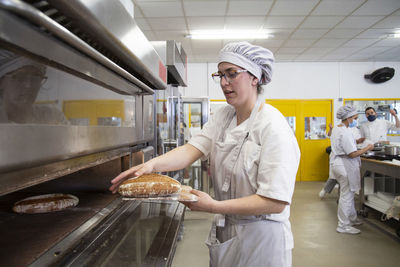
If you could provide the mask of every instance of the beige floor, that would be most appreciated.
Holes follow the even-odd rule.
[[[359,227],[363,232],[359,235],[349,235],[339,234],[335,232],[337,221],[336,215],[337,207],[336,200],[337,194],[333,193],[323,200],[319,200],[318,193],[322,186],[321,182],[297,182],[291,210],[291,220],[295,243],[295,247],[293,251],[293,267],[312,267],[316,266],[333,267],[374,267],[378,266],[385,267],[400,267],[400,244],[399,240],[385,233],[372,224],[373,220],[369,217],[365,223]],[[172,267],[199,267],[208,266],[208,249],[204,243],[211,225],[212,215],[203,213],[186,211],[184,224],[185,228],[183,240],[178,243]]]

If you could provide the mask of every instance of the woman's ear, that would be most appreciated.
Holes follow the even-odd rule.
[[[252,86],[257,86],[259,81],[258,78],[257,78],[253,76],[252,82]]]

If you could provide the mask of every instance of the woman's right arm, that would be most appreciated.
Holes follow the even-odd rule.
[[[369,145],[365,147],[362,149],[355,151],[354,151],[351,153],[347,155],[351,158],[354,158],[359,156],[370,150],[371,150],[375,147],[374,146],[373,144],[369,144]]]
[[[109,189],[114,193],[116,192],[120,184],[124,181],[129,178],[136,177],[146,173],[157,172],[173,171],[182,169],[191,164],[195,161],[203,156],[202,152],[193,146],[189,144],[185,144],[172,150],[167,153],[160,156],[152,159],[142,164],[133,167],[123,172],[116,177],[111,181],[112,185]]]

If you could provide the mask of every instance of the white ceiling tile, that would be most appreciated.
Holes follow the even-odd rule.
[[[223,16],[226,14],[227,2],[225,1],[186,1],[182,4],[184,4],[184,8],[186,16]]]
[[[321,37],[330,29],[299,29],[290,37],[293,39],[316,39]]]
[[[309,16],[300,27],[301,28],[320,28],[318,29],[325,28],[330,28],[334,26],[339,23],[339,22],[345,18],[344,16]]]
[[[143,33],[149,41],[154,41],[158,40],[153,31],[143,31]]]
[[[364,47],[369,46],[375,43],[376,42],[380,40],[378,39],[353,39],[345,43],[342,47]]]
[[[260,16],[255,16],[251,17],[226,17],[225,26],[225,28],[230,30],[235,29],[245,29],[258,30],[262,28],[264,21],[264,17]]]
[[[350,39],[335,39],[327,38],[323,38],[319,40],[313,45],[313,47],[320,48],[332,48],[337,47],[343,44],[349,40]]]
[[[182,16],[177,18],[149,18],[148,21],[153,30],[186,30],[186,25],[185,21]]]
[[[388,34],[392,34],[394,33],[393,29],[368,29],[366,30],[357,36],[357,38],[386,38]]]
[[[400,8],[400,1],[398,0],[369,0],[353,13],[353,15],[388,15],[393,12]]]
[[[310,12],[313,8],[318,2],[318,0],[287,0],[283,1],[277,1],[273,7],[271,13],[269,14],[274,15],[306,15],[310,13]]]
[[[354,37],[361,32],[362,32],[362,29],[333,29],[324,37],[329,38],[352,38]]]
[[[298,56],[294,59],[297,61],[318,61],[321,56],[322,55],[312,54],[302,54]]]
[[[227,15],[230,16],[240,15],[241,16],[250,15],[254,16],[259,15],[263,15],[265,16],[268,12],[273,2],[274,1],[230,1],[228,10]]]
[[[316,8],[312,13],[312,15],[347,15],[354,11],[357,7],[361,5],[365,0],[337,0],[331,1],[333,0],[327,1],[322,1]]]
[[[146,19],[140,18],[136,18],[135,20],[137,24],[142,31],[146,31],[151,30],[151,28],[149,24],[147,23]]]
[[[261,40],[257,40],[253,43],[256,45],[257,45],[270,49],[272,52],[273,48],[275,48],[280,47],[284,41],[285,40],[281,39],[269,38],[271,39]]]
[[[326,48],[317,47],[313,47],[308,49],[302,54],[308,54],[312,55],[312,54],[320,56],[324,55],[328,53],[333,50],[333,48],[329,48],[325,47]]]
[[[213,52],[218,53],[221,48],[222,48],[223,42],[220,40],[192,40],[192,46],[193,50],[200,49],[204,49]]]
[[[385,38],[387,39],[383,39],[375,44],[375,46],[383,46],[387,47],[387,46],[391,47],[400,46],[400,38]]]
[[[386,51],[390,48],[386,47],[368,47],[366,48],[361,50],[354,55],[358,55],[374,55],[382,53],[385,51]]]
[[[189,30],[210,30],[208,29],[216,30],[220,30],[224,29],[225,22],[225,18],[223,17],[187,17],[187,19]]]
[[[156,35],[158,38],[158,40],[172,40],[181,41],[179,40],[186,38],[184,37],[187,33],[184,31],[155,31]]]
[[[294,54],[281,54],[279,53],[275,55],[275,58],[276,62],[285,61],[291,61],[295,59],[296,55]]]
[[[305,16],[268,16],[266,22],[264,26],[264,28],[289,28],[293,29],[295,28],[304,20]]]
[[[341,47],[339,48],[338,48],[329,53],[329,55],[339,55],[337,56],[345,55],[349,55],[357,52],[361,49],[358,47]]]
[[[298,47],[296,48],[280,48],[278,51],[278,53],[287,54],[295,54],[297,55],[301,53],[306,49],[302,47]]]
[[[400,16],[389,16],[372,27],[373,28],[400,28]]]
[[[156,1],[158,2],[140,2],[139,5],[145,17],[174,17],[183,16],[183,12],[181,3],[180,1],[162,2]]]
[[[310,45],[317,40],[313,39],[302,39],[292,40],[293,39],[289,40],[285,43],[284,47],[301,47],[305,48],[310,46]]]
[[[367,28],[371,26],[384,17],[385,16],[350,16],[345,19],[345,20],[335,27],[337,29],[341,29],[345,28],[349,29],[354,28]]]
[[[389,49],[381,53],[376,55],[374,58],[376,60],[378,59],[390,61],[399,61],[400,57],[400,47],[394,47],[396,48]]]

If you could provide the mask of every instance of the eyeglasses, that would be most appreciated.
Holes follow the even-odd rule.
[[[17,82],[20,83],[28,83],[34,85],[38,85],[39,83],[41,87],[45,82],[46,82],[48,78],[47,76],[31,74],[15,73],[16,74],[7,75],[12,79]]]
[[[220,83],[222,78],[223,76],[228,83],[229,83],[235,79],[240,73],[247,72],[247,70],[243,69],[239,70],[235,69],[228,69],[225,73],[219,72],[220,71],[214,73],[211,75],[213,79],[216,83]]]

